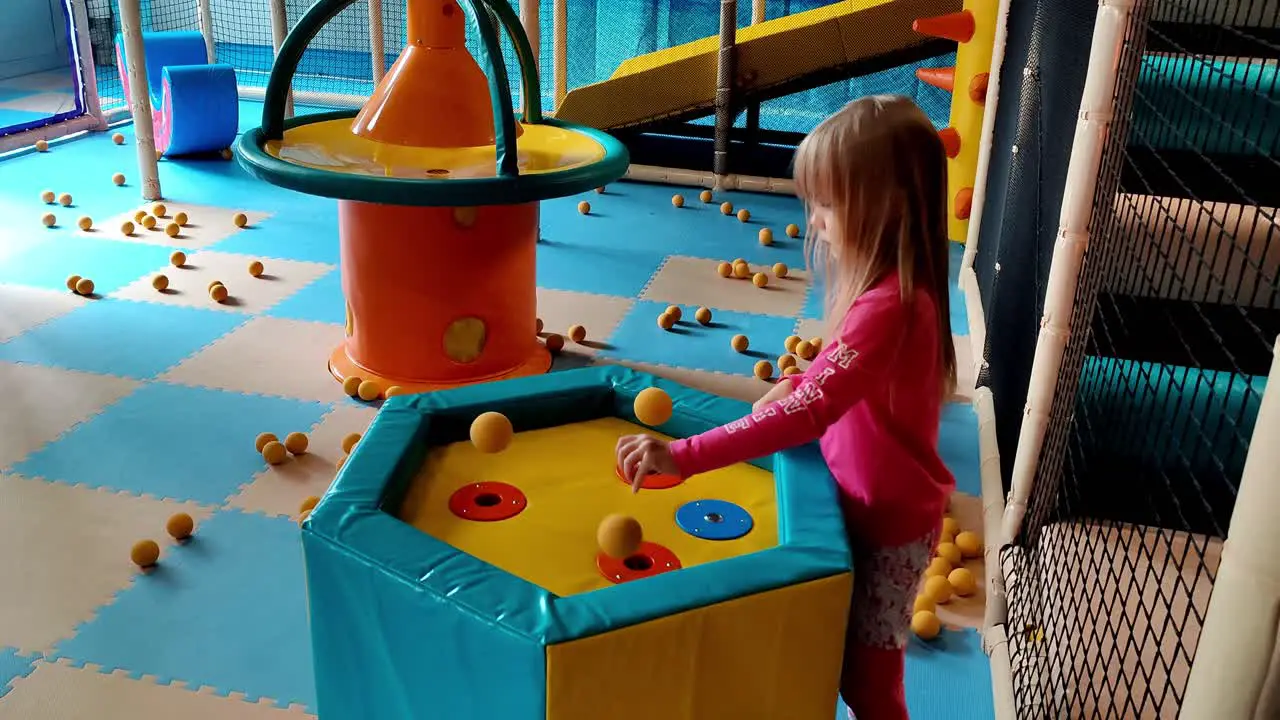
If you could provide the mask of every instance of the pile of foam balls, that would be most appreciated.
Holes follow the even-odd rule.
[[[922,589],[915,599],[911,624],[916,636],[928,640],[936,638],[941,630],[941,623],[937,615],[937,606],[947,604],[955,597],[968,597],[977,590],[977,581],[972,571],[963,565],[966,559],[976,559],[982,555],[982,543],[979,535],[971,531],[962,530],[956,520],[948,515],[943,520],[940,537],[934,557],[925,572]]]

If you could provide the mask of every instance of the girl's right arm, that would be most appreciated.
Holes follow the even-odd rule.
[[[824,431],[888,378],[902,341],[902,329],[907,326],[907,310],[894,287],[878,288],[863,295],[850,310],[838,336],[823,349],[804,374],[793,376],[796,385],[788,395],[763,407],[740,419],[696,436],[673,441],[668,449],[684,477],[756,458],[818,439]]]

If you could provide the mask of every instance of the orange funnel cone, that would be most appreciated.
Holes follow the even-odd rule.
[[[409,0],[407,16],[407,45],[352,123],[352,132],[377,142],[414,147],[459,147],[491,145],[495,142],[494,117],[486,76],[465,46],[466,20],[462,11],[452,0]]]
[[[937,133],[941,141],[947,158],[954,158],[959,154],[961,146],[961,138],[959,133],[954,127],[947,127]]]
[[[953,92],[954,86],[955,67],[946,67],[944,68],[918,68],[915,73],[917,78],[921,81],[949,92]]]
[[[915,20],[912,27],[915,32],[930,36],[952,40],[959,43],[969,42],[975,31],[975,21],[972,13],[966,10],[959,12]]]

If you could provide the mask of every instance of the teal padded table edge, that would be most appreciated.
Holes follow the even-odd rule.
[[[386,403],[330,490],[305,523],[303,532],[381,568],[395,578],[474,614],[476,618],[547,645],[582,638],[731,599],[850,571],[850,554],[833,479],[814,445],[785,451],[773,457],[779,520],[778,547],[563,598],[502,571],[399,520],[384,507],[394,484],[415,473],[424,453],[423,444],[435,417],[454,412],[451,422],[458,425],[489,409],[508,413],[517,431],[531,429],[528,418],[541,416],[541,427],[611,414],[638,424],[630,406],[636,394],[648,386],[662,387],[674,398],[673,420],[654,429],[671,435],[689,435],[741,417],[747,405],[681,386],[649,374],[612,365],[502,381],[414,396],[397,396]],[[586,413],[580,408],[597,392],[612,393],[613,408],[603,407],[599,400]],[[563,411],[553,403],[566,398]]]

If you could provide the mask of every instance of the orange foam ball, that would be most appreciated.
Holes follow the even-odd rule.
[[[645,425],[654,426],[662,425],[671,419],[673,412],[673,400],[666,391],[656,387],[649,387],[638,393],[633,403],[633,410],[638,420]]]
[[[133,563],[140,567],[150,567],[154,565],[158,562],[160,555],[160,547],[154,540],[140,540],[134,544],[131,550],[130,556]]]
[[[639,549],[643,541],[643,530],[638,520],[629,516],[618,514],[610,514],[603,519],[597,528],[597,542],[602,552],[611,557],[621,559],[635,554]]]
[[[166,530],[169,535],[175,539],[180,540],[184,540],[188,538],[193,534],[194,526],[194,520],[188,513],[176,513],[169,518],[166,524]]]
[[[497,412],[490,411],[481,414],[474,419],[470,428],[470,438],[474,447],[482,453],[497,453],[506,449],[510,444],[514,435],[514,430],[510,420],[504,415]]]

